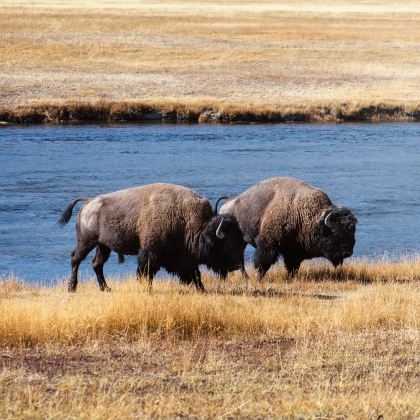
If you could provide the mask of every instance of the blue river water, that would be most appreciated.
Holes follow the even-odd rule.
[[[293,125],[172,125],[168,124],[110,125],[14,126],[0,127],[0,277],[14,275],[30,282],[52,283],[68,277],[70,269],[70,255],[75,243],[75,217],[63,230],[55,226],[63,209],[77,196],[92,196],[132,186],[156,182],[166,182],[185,185],[208,197],[213,204],[218,195],[240,193],[258,181],[277,176],[289,176],[301,179],[323,189],[335,203],[351,207],[359,218],[354,256],[372,258],[387,255],[391,258],[420,253],[420,124],[385,124]],[[121,275],[135,272],[135,257],[127,258],[126,265],[117,265],[117,256],[113,253],[105,268],[106,275]],[[89,256],[81,267],[81,277],[93,275]],[[247,249],[247,259],[251,256],[252,249]]]

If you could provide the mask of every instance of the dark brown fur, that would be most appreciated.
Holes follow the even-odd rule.
[[[348,257],[352,254],[355,241],[355,228],[357,220],[349,209],[333,205],[328,197],[324,192],[301,181],[290,178],[274,178],[260,182],[243,193],[225,203],[220,210],[220,214],[230,214],[236,217],[243,233],[245,241],[252,245],[256,248],[254,263],[261,279],[269,268],[277,261],[279,255],[282,255],[289,274],[294,275],[298,270],[302,260],[317,257],[326,257],[336,266],[342,263],[344,258]],[[330,213],[330,227],[325,225],[325,218]]]
[[[69,284],[69,291],[75,291],[77,287],[77,272],[80,264],[91,250],[96,247],[96,254],[93,260],[93,265],[101,290],[109,290],[103,275],[103,266],[112,250],[121,255],[138,255],[138,275],[148,275],[150,282],[161,267],[165,268],[168,272],[177,274],[184,283],[194,282],[198,290],[204,290],[200,277],[199,264],[205,264],[223,277],[230,271],[240,268],[243,264],[243,253],[245,246],[238,224],[232,216],[218,216],[213,213],[209,201],[188,188],[170,184],[152,184],[141,187],[135,187],[99,196],[93,199],[79,198],[73,201],[64,212],[59,224],[64,226],[70,219],[73,207],[79,201],[87,202],[79,211],[76,224],[77,244],[72,254],[72,274]],[[226,236],[222,239],[216,237],[216,229],[224,218],[221,231]]]

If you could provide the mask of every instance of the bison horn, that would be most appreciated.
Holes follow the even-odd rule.
[[[221,230],[223,222],[224,222],[224,218],[223,217],[218,227],[217,228],[216,233],[216,237],[220,239],[224,239],[225,235],[226,234],[221,231]]]
[[[332,211],[328,213],[324,220],[324,224],[329,228],[332,228],[333,226],[332,222],[330,221],[332,220],[329,220],[330,217],[333,212]]]

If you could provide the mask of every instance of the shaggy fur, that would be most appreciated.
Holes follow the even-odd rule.
[[[69,291],[75,291],[77,287],[77,272],[80,264],[92,249],[96,247],[96,254],[93,260],[93,265],[101,290],[109,290],[103,275],[103,266],[112,251],[119,253],[121,262],[123,255],[138,255],[138,272],[139,276],[148,275],[150,283],[161,266],[171,273],[177,274],[183,283],[194,283],[198,289],[203,290],[198,265],[205,264],[223,277],[230,271],[243,267],[243,254],[246,244],[243,239],[238,223],[233,216],[219,216],[214,214],[208,200],[190,189],[180,186],[168,184],[153,184],[118,191],[91,199],[84,197],[75,199],[64,211],[59,223],[63,227],[70,219],[73,207],[80,200],[86,203],[79,211],[76,224],[77,244],[72,254],[72,274],[69,283]],[[216,231],[223,218],[221,233],[225,235],[224,239],[217,238]]]
[[[220,209],[220,213],[234,215],[238,221],[244,236],[244,240],[256,248],[254,263],[261,279],[269,268],[277,261],[279,254],[283,256],[285,265],[290,275],[294,275],[298,270],[302,260],[317,257],[324,257],[328,259],[336,266],[342,263],[344,258],[351,256],[355,242],[355,229],[357,220],[349,209],[333,205],[328,197],[324,192],[301,181],[290,178],[274,178],[260,182],[243,193],[227,201]],[[325,223],[325,218],[331,213],[328,221],[329,227]]]

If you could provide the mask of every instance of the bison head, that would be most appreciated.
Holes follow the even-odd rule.
[[[238,223],[234,217],[229,215],[216,215],[208,223],[201,234],[199,244],[199,254],[200,262],[205,264],[211,269],[223,277],[225,277],[229,271],[233,271],[238,269],[242,266],[244,252],[246,245]]]
[[[344,259],[352,255],[355,242],[355,236],[357,220],[349,208],[335,206],[323,212],[321,219],[317,223],[316,227],[318,248],[319,254],[330,260],[335,267],[342,264]]]

